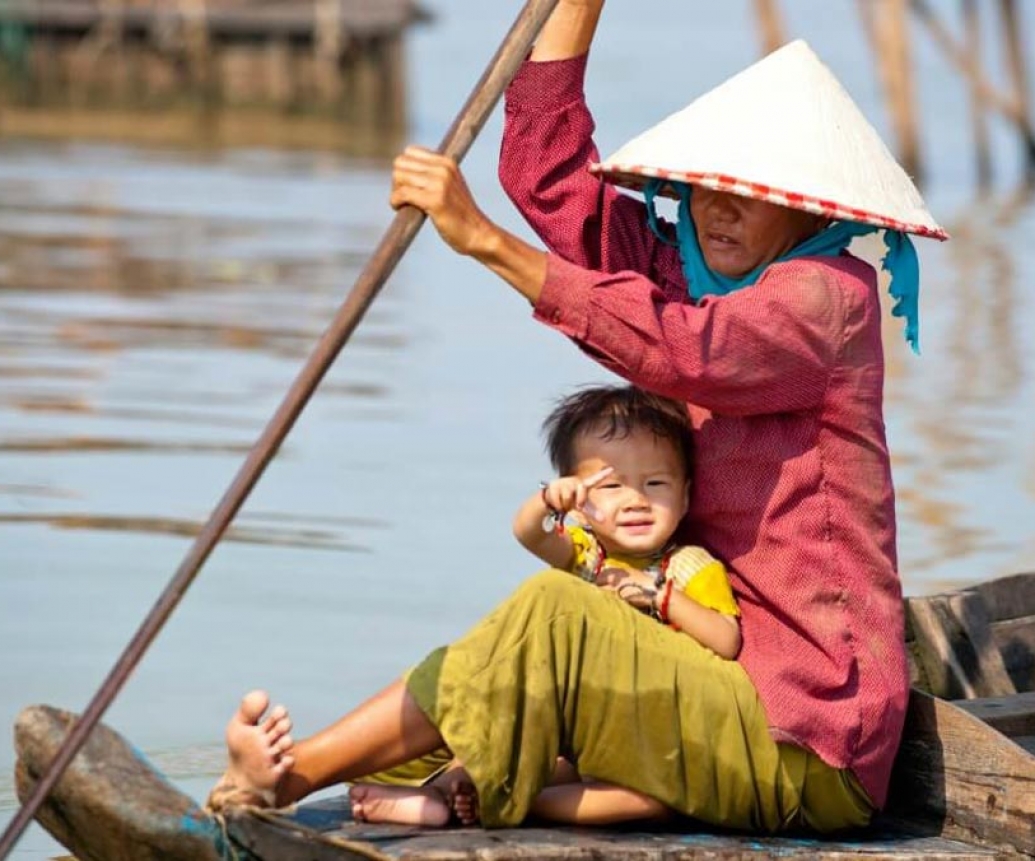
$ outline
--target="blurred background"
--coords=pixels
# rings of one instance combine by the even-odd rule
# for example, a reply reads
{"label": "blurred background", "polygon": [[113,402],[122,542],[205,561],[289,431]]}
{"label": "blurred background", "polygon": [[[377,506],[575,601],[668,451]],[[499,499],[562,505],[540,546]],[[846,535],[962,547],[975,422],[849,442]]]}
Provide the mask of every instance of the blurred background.
{"label": "blurred background", "polygon": [[[389,159],[407,141],[436,146],[519,10],[519,2],[352,0],[3,0],[0,4],[0,728],[32,701],[82,710],[166,584],[388,225]],[[422,233],[331,371],[228,534],[106,718],[199,799],[220,769],[222,726],[243,690],[264,685],[293,709],[299,734],[311,733],[465,628],[538,566],[510,537],[512,511],[549,471],[537,428],[557,396],[608,376],[559,336],[534,323],[525,304],[485,270],[448,252],[429,228]],[[922,356],[907,351],[898,320],[887,319],[886,417],[896,477],[901,571],[906,593],[922,594],[1035,567],[1035,346],[1035,219],[1031,96],[1035,56],[1035,0],[807,0],[706,2],[610,0],[590,64],[588,90],[602,151],[610,151],[789,38],[806,37],[918,179],[933,213],[953,235],[947,244],[920,239]],[[502,119],[498,109],[464,164],[480,205],[504,226],[534,241],[499,189],[495,174]],[[0,742],[0,824],[13,816],[12,746]],[[19,843],[16,858],[51,858],[61,850],[36,827]]]}

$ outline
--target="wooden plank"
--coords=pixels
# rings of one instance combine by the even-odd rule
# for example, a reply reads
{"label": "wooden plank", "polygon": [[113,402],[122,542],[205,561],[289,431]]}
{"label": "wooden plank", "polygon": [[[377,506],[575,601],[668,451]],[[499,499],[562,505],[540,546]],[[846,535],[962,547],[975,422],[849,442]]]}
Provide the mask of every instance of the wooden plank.
{"label": "wooden plank", "polygon": [[1003,657],[1004,664],[1018,690],[1035,690],[1035,615],[1019,618],[1015,618],[991,623],[991,632],[993,641]]}
{"label": "wooden plank", "polygon": [[985,582],[973,587],[981,596],[985,602],[990,619],[996,621],[1035,616],[1035,572],[1028,572],[999,578]]}
{"label": "wooden plank", "polygon": [[1004,735],[1012,739],[1017,736],[1035,736],[1035,692],[1025,692],[1008,696],[955,701],[953,704],[974,716]]}
{"label": "wooden plank", "polygon": [[[850,838],[780,837],[705,832],[688,821],[677,830],[659,830],[527,827],[487,830],[478,828],[424,829],[406,826],[373,825],[348,821],[348,806],[343,797],[301,806],[290,816],[254,815],[245,811],[230,815],[227,824],[231,837],[256,858],[272,861],[356,861],[360,858],[394,861],[578,861],[684,861],[695,859],[730,861],[755,858],[815,859],[819,861],[880,858],[907,861],[960,861],[1002,857],[998,851],[931,834],[911,823],[885,825]],[[340,855],[333,854],[339,841],[345,841]]]}
{"label": "wooden plank", "polygon": [[906,609],[918,649],[918,657],[931,684],[932,694],[952,699],[998,696],[1014,693],[1016,689],[1003,661],[1003,657],[992,638],[988,614],[983,598],[972,589],[960,592],[906,600]]}
{"label": "wooden plank", "polygon": [[892,794],[888,808],[897,816],[917,816],[938,824],[942,836],[981,841],[1011,852],[1035,855],[1035,757],[974,716],[952,704],[913,689],[910,699],[905,731],[892,780]]}
{"label": "wooden plank", "polygon": [[1019,746],[1034,756],[1035,756],[1035,735],[1026,735],[1013,737],[1013,741]]}
{"label": "wooden plank", "polygon": [[239,809],[227,813],[227,827],[235,845],[247,851],[250,857],[282,861],[379,861],[392,861],[391,857],[381,852],[373,845],[326,836],[297,825],[289,819],[284,819],[258,811]]}

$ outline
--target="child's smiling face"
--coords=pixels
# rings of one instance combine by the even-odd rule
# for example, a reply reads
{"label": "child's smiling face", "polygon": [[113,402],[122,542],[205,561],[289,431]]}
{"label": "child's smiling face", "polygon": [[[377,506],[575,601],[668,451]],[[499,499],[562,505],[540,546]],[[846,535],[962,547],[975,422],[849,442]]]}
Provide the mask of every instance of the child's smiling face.
{"label": "child's smiling face", "polygon": [[583,433],[575,442],[576,475],[584,480],[608,467],[613,469],[612,473],[597,483],[588,493],[594,516],[590,520],[594,533],[608,553],[640,557],[653,555],[666,546],[688,508],[689,480],[680,450],[671,440],[655,436],[650,430],[634,428],[628,435],[608,439],[595,432]]}

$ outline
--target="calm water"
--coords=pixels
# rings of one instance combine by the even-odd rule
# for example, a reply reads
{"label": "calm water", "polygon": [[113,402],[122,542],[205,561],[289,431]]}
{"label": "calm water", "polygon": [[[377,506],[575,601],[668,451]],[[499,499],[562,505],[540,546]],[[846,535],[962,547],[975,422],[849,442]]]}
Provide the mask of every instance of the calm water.
{"label": "calm water", "polygon": [[[221,495],[390,219],[385,166],[326,154],[241,151],[202,154],[89,145],[7,141],[0,144],[0,724],[9,728],[19,707],[41,701],[81,710],[183,558],[191,534]],[[516,504],[547,471],[537,424],[556,395],[605,375],[558,336],[534,324],[522,302],[474,264],[451,256],[426,230],[360,327],[236,523],[106,718],[153,756],[184,789],[200,797],[216,772],[222,723],[242,690],[261,683],[294,708],[300,734],[311,732],[467,625],[536,566],[510,539],[509,518]],[[928,202],[955,237],[945,246],[921,241],[923,357],[906,352],[895,324],[889,325],[888,423],[898,485],[901,565],[907,592],[924,592],[1035,566],[1035,316],[1035,204],[1016,193],[1019,144],[996,125],[997,192],[975,199],[965,90],[928,45],[919,38]],[[652,3],[650,20],[633,4],[613,0],[591,69],[590,94],[606,151],[755,58],[758,44],[748,3],[708,4],[707,18],[692,19],[683,0]],[[440,21],[413,34],[413,140],[436,144],[518,6],[435,0]],[[807,2],[790,2],[790,30],[810,40],[881,129],[886,124],[852,4],[828,6],[823,26],[809,19]],[[498,114],[467,160],[470,182],[485,208],[509,227],[526,233],[495,184]],[[12,815],[10,742],[0,745],[0,823]],[[15,857],[46,858],[57,847],[36,828],[25,836]],[[1024,21],[1035,22],[1035,3],[1027,2]]]}

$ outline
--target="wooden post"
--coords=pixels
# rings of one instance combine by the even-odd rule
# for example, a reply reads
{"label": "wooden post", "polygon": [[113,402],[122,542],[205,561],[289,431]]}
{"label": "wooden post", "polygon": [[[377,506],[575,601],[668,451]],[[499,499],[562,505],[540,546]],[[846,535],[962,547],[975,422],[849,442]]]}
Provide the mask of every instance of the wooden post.
{"label": "wooden post", "polygon": [[763,50],[765,54],[773,52],[785,43],[784,29],[778,5],[778,0],[755,0],[755,7],[759,21],[762,38]]}
{"label": "wooden post", "polygon": [[383,73],[385,83],[386,115],[388,129],[394,132],[403,132],[407,126],[408,108],[405,54],[403,37],[398,32],[384,36],[382,41]]}
{"label": "wooden post", "polygon": [[292,72],[291,56],[292,52],[291,46],[286,38],[275,38],[267,41],[264,51],[265,81],[264,91],[260,98],[264,102],[284,111],[291,109],[294,96],[294,82]]}
{"label": "wooden post", "polygon": [[188,70],[192,86],[203,105],[210,106],[215,99],[217,88],[212,74],[211,49],[208,31],[206,0],[179,0],[180,12],[183,22],[183,29]]}
{"label": "wooden post", "polygon": [[313,42],[317,90],[321,99],[328,105],[333,105],[341,99],[343,90],[341,62],[345,44],[343,29],[341,3],[337,0],[314,0],[314,25]]}
{"label": "wooden post", "polygon": [[61,60],[61,53],[55,38],[48,34],[33,34],[30,53],[29,77],[26,88],[27,97],[26,102],[27,106],[52,105],[58,102],[62,96],[68,96],[64,91],[65,70]]}
{"label": "wooden post", "polygon": [[[1022,127],[1032,130],[1032,122],[1027,73],[1021,40],[1021,26],[1016,0],[1000,0],[1000,8],[1007,60],[1013,95]],[[1035,138],[1029,133],[1024,142],[1026,157],[1026,171],[1029,181],[1035,182]]]}
{"label": "wooden post", "polygon": [[362,129],[377,129],[381,107],[379,71],[374,53],[373,37],[369,37],[358,42],[353,61],[354,89],[354,96],[351,107],[351,118]]}
{"label": "wooden post", "polygon": [[[969,84],[971,117],[976,151],[976,160],[977,180],[980,188],[987,189],[992,181],[990,146],[984,106],[977,86],[974,80],[970,79]],[[981,34],[980,15],[976,0],[962,0],[964,24],[967,42],[967,51],[977,65],[981,65]]]}
{"label": "wooden post", "polygon": [[882,82],[890,109],[893,127],[897,142],[898,156],[905,170],[919,181],[923,178],[914,105],[914,92],[907,29],[906,0],[859,0],[858,4],[865,28],[876,56]]}
{"label": "wooden post", "polygon": [[[110,99],[117,89],[106,85],[106,80],[110,84],[117,74],[107,63],[114,62],[113,54],[119,51],[123,39],[122,0],[100,0],[97,23],[85,33],[74,50],[67,52],[65,58],[69,71],[69,99],[72,104],[83,106],[95,99]],[[102,70],[102,57],[106,63]]]}

